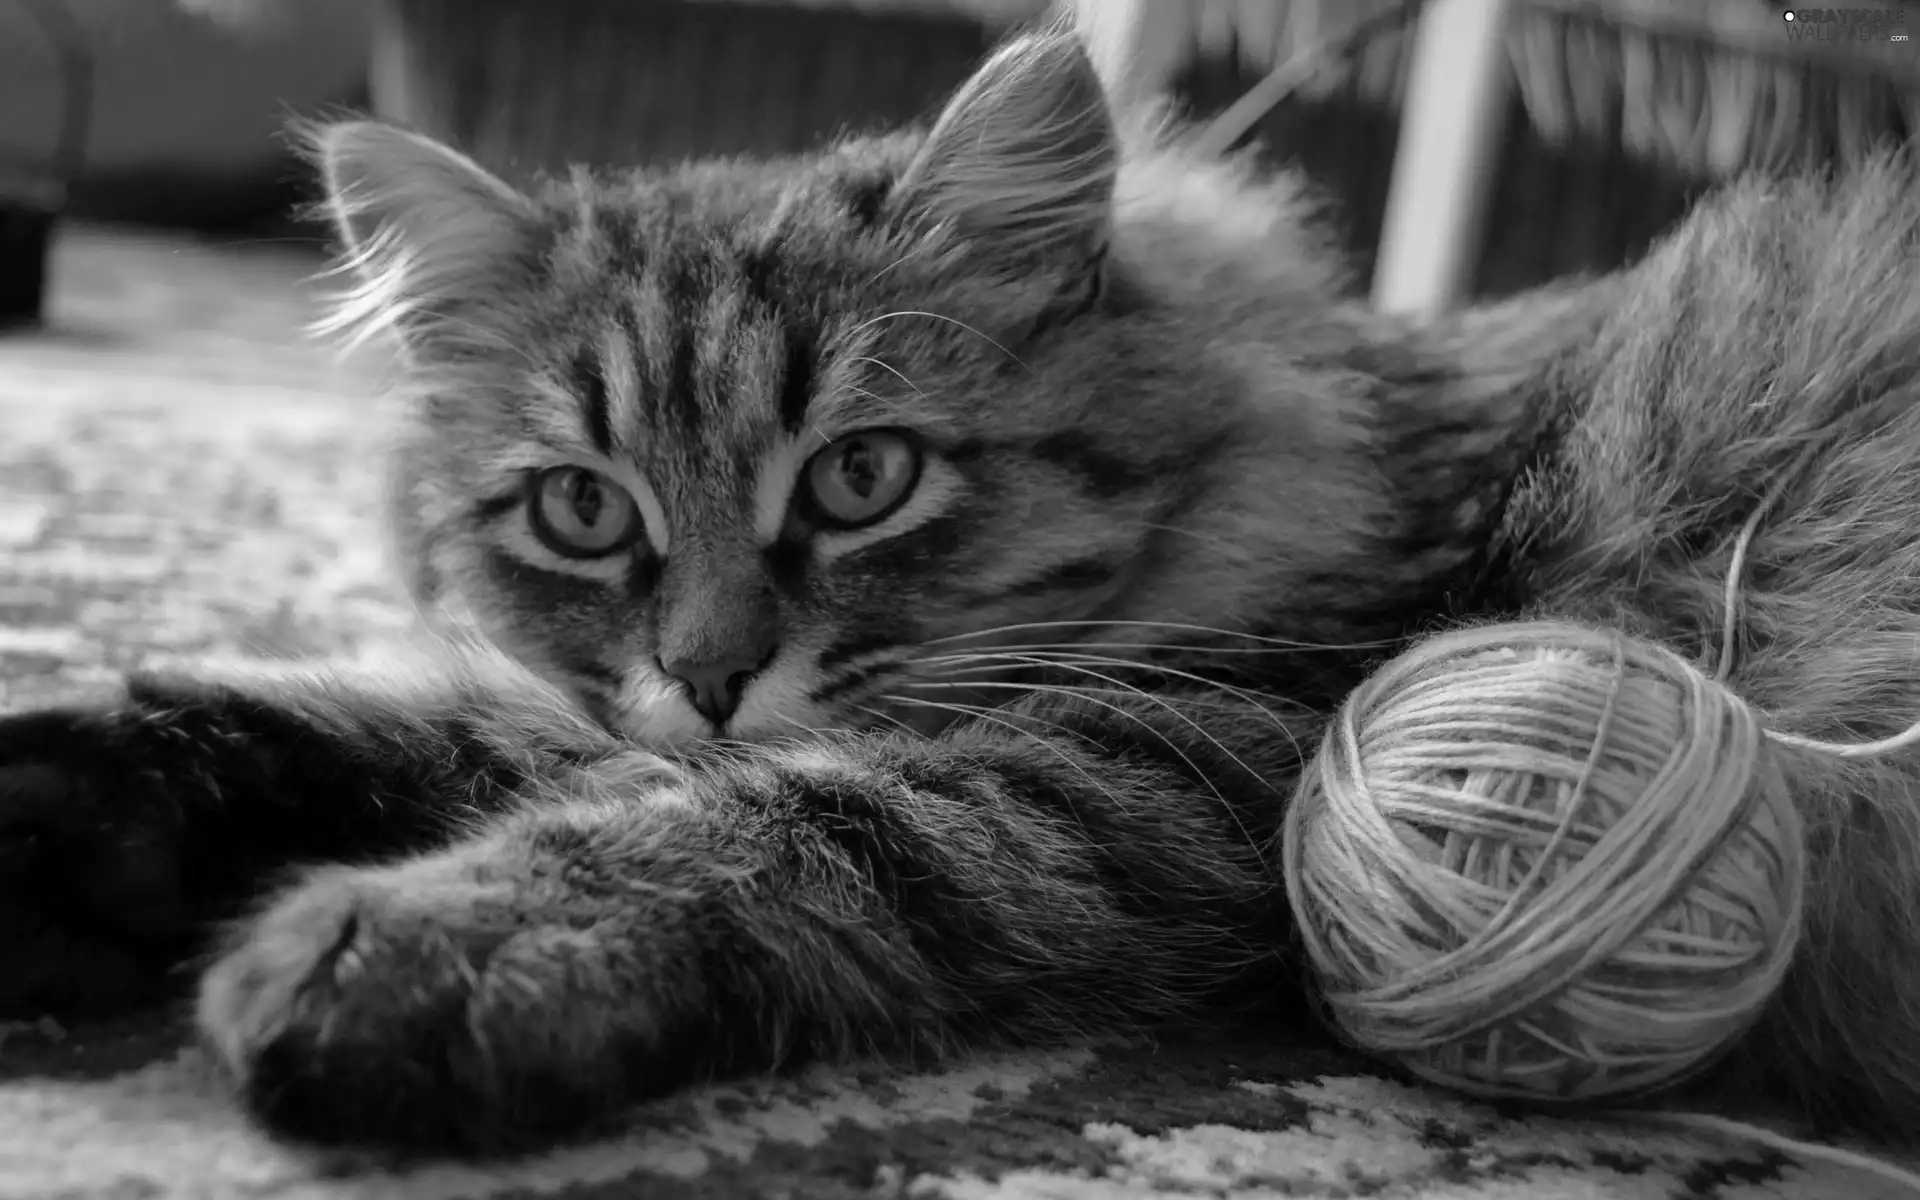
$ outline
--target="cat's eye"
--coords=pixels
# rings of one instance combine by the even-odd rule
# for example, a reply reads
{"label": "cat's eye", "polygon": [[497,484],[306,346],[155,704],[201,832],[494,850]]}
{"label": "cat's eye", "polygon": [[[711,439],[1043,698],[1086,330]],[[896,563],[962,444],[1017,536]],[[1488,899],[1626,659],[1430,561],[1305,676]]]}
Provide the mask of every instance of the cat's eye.
{"label": "cat's eye", "polygon": [[807,509],[824,523],[843,528],[855,528],[872,524],[893,513],[911,494],[921,470],[921,456],[916,444],[900,433],[878,430],[850,434],[834,441],[814,455],[805,466],[803,484]]}
{"label": "cat's eye", "polygon": [[571,466],[548,469],[534,475],[529,482],[528,519],[532,530],[544,545],[559,555],[578,558],[601,558],[630,546],[644,530],[637,504],[627,490],[597,471]]}

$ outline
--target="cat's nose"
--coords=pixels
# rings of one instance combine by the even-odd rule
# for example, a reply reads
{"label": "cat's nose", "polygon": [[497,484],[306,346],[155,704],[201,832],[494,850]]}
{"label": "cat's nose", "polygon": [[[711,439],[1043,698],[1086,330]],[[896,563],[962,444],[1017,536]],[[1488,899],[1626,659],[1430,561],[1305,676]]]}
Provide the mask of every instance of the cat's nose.
{"label": "cat's nose", "polygon": [[662,671],[687,685],[693,707],[717,726],[724,726],[738,709],[744,687],[752,673],[765,664],[766,656],[749,657],[744,655],[703,661],[677,658],[663,658],[660,663]]}

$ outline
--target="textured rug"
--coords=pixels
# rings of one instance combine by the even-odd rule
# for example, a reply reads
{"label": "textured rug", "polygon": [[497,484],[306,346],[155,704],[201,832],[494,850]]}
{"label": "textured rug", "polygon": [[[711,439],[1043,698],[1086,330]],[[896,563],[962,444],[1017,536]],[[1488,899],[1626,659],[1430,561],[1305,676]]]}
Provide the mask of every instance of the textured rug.
{"label": "textured rug", "polygon": [[[19,1026],[0,1039],[0,1199],[63,1200],[404,1197],[917,1197],[958,1200],[1118,1197],[1369,1197],[1444,1200],[1842,1200],[1905,1195],[1859,1170],[1802,1160],[1746,1141],[1619,1121],[1525,1118],[1386,1081],[1312,1036],[1228,1036],[980,1059],[927,1075],[855,1070],[700,1091],[637,1111],[628,1137],[502,1166],[427,1166],[396,1174],[361,1163],[318,1160],[280,1148],[250,1131],[173,1019],[158,1017],[102,1027]],[[362,652],[404,631],[409,615],[387,579],[374,517],[378,407],[363,376],[304,345],[298,332],[310,302],[298,284],[316,260],[287,248],[205,246],[82,230],[60,244],[50,329],[0,336],[0,710],[82,694],[139,660]]]}

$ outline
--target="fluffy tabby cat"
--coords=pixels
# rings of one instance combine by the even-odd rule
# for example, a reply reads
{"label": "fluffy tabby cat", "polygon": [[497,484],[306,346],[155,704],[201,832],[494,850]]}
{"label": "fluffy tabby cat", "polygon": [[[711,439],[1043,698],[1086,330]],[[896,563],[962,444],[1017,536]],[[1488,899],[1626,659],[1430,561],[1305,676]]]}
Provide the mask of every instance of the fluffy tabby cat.
{"label": "fluffy tabby cat", "polygon": [[[1047,30],[1008,43],[921,135],[849,142],[799,161],[715,163],[564,183],[529,197],[428,139],[367,122],[321,129],[316,149],[359,283],[342,320],[399,335],[410,415],[391,506],[414,594],[453,629],[433,671],[296,673],[240,683],[138,675],[115,705],[12,715],[0,727],[0,1008],[70,1011],[183,961],[212,922],[230,922],[199,983],[197,1021],[268,1128],[318,1142],[485,1152],[593,1129],[633,1101],[709,1077],[853,1055],[915,1056],[1266,1008],[1300,988],[1273,843],[1290,782],[1336,700],[1400,640],[1447,621],[1538,611],[1617,624],[1704,657],[1716,650],[1733,535],[1807,445],[1822,447],[1754,543],[1734,684],[1788,730],[1841,739],[1892,734],[1920,710],[1920,193],[1907,163],[1885,159],[1843,182],[1734,186],[1628,273],[1409,330],[1339,299],[1345,281],[1289,182],[1195,156],[1176,133],[1114,118],[1074,38]],[[1761,1031],[1757,1070],[1815,1114],[1888,1129],[1920,1118],[1920,758],[1788,763],[1812,834],[1812,904],[1803,960]]]}

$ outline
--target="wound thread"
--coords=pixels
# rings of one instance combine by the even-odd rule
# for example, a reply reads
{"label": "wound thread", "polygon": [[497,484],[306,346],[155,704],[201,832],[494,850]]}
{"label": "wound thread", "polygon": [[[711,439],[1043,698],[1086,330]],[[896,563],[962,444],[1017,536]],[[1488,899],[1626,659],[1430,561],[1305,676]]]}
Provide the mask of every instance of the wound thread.
{"label": "wound thread", "polygon": [[1825,443],[1810,442],[1770,488],[1735,540],[1726,586],[1723,634],[1715,677],[1668,649],[1613,631],[1570,622],[1534,621],[1455,630],[1427,639],[1384,666],[1348,697],[1296,789],[1282,832],[1287,892],[1332,1022],[1356,1047],[1398,1062],[1418,1076],[1474,1095],[1579,1101],[1623,1098],[1675,1084],[1709,1065],[1758,1018],[1784,979],[1799,943],[1806,878],[1803,836],[1776,747],[1857,760],[1920,746],[1920,722],[1893,737],[1860,744],[1828,742],[1765,728],[1760,715],[1726,685],[1737,646],[1741,578],[1753,539],[1768,514]]}

